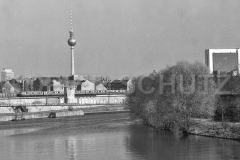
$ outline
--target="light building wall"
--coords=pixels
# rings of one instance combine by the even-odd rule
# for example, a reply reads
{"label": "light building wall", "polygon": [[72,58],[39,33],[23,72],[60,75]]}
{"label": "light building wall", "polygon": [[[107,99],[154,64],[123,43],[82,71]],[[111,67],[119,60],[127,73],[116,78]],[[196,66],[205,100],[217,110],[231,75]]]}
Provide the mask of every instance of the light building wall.
{"label": "light building wall", "polygon": [[233,71],[238,71],[238,74],[240,70],[239,66],[240,68],[239,62],[240,64],[240,58],[239,49],[208,49],[206,50],[205,51],[205,63],[208,67],[211,74],[214,72],[214,71],[222,73],[221,72],[227,73]]}
{"label": "light building wall", "polygon": [[14,71],[13,73],[12,69],[5,69],[5,67],[1,73],[1,81],[6,81],[10,80],[14,78]]}
{"label": "light building wall", "polygon": [[94,83],[89,81],[90,80],[87,80],[81,84],[81,90],[95,90],[95,84]]}
{"label": "light building wall", "polygon": [[53,91],[58,91],[63,92],[64,91],[64,87],[63,84],[62,84],[54,79],[52,82],[53,87]]}

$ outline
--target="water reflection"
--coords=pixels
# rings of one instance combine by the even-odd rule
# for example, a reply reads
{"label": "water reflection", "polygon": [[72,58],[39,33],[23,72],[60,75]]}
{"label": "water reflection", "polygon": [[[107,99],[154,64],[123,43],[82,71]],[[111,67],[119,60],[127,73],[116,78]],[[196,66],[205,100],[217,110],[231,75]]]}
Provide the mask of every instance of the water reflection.
{"label": "water reflection", "polygon": [[[90,159],[123,160],[143,160],[148,159],[152,160],[156,159],[171,160],[181,160],[192,159],[201,160],[209,159],[213,160],[240,159],[240,155],[239,151],[240,143],[235,141],[208,138],[196,136],[184,137],[165,131],[160,131],[158,134],[150,128],[142,125],[132,123],[129,114],[123,113],[119,114],[99,115],[92,115],[79,117],[54,119],[49,119],[39,123],[32,128],[29,128],[30,121],[21,122],[22,129],[9,128],[0,130],[0,155],[1,159],[28,160],[37,159],[52,160],[75,160],[82,159],[86,160]],[[24,129],[25,123],[28,128]],[[34,120],[30,122],[36,124]]]}
{"label": "water reflection", "polygon": [[25,128],[23,129],[12,129],[4,130],[0,130],[0,137],[2,136],[5,137],[3,136],[8,136],[12,135],[21,134],[33,132],[37,131],[39,129],[33,128]]}
{"label": "water reflection", "polygon": [[228,159],[240,159],[240,153],[239,151],[240,143],[235,141],[209,138],[196,136],[190,136],[186,137],[166,131],[160,131],[158,134],[154,131],[147,127],[143,128],[144,127],[131,126],[129,130],[131,136],[126,138],[125,139],[126,143],[131,145],[126,145],[129,151],[135,152],[140,155],[146,159],[157,159],[161,156],[161,159],[182,160],[191,159],[202,160],[209,159],[213,160]]}
{"label": "water reflection", "polygon": [[76,144],[77,142],[75,137],[71,136],[66,139],[68,140],[65,140],[65,147],[67,151],[67,155],[69,156],[69,160],[75,160],[77,156],[77,144]]}

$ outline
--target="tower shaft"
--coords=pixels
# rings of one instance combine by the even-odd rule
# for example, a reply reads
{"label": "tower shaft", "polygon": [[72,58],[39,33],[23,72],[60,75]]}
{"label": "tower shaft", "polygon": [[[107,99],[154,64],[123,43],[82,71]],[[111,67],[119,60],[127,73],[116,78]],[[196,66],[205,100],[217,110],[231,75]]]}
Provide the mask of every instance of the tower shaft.
{"label": "tower shaft", "polygon": [[73,46],[69,47],[71,48],[71,75],[74,75],[75,74],[74,61],[74,47]]}

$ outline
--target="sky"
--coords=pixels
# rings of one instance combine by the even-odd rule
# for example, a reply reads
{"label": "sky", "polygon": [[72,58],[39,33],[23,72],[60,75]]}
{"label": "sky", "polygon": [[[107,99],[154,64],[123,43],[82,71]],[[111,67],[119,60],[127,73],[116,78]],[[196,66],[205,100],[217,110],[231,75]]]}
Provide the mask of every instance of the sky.
{"label": "sky", "polygon": [[173,65],[178,61],[187,61],[191,62],[198,61],[205,63],[205,49],[228,49],[240,47],[240,0],[199,0],[68,0],[64,1],[54,0],[1,0],[0,5],[0,71],[4,68],[12,68],[16,76],[49,76],[70,75],[71,71],[70,58],[70,48],[67,43],[69,37],[71,1],[73,4],[73,26],[77,43],[75,47],[75,73],[78,75],[88,75],[99,76],[103,75],[114,78],[119,78],[131,75],[135,76],[149,73],[155,70],[159,71],[169,65]]}

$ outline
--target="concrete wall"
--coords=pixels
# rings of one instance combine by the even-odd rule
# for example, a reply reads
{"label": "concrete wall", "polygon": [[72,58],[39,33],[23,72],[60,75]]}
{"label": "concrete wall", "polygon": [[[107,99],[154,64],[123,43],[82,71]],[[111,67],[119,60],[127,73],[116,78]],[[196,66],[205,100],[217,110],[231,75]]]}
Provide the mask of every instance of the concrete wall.
{"label": "concrete wall", "polygon": [[72,109],[79,109],[83,107],[84,106],[70,106],[72,107],[66,106],[29,106],[25,107],[28,109],[28,112],[36,112],[51,111],[56,111],[63,110],[67,110],[71,108]]}
{"label": "concrete wall", "polygon": [[0,107],[0,113],[15,113],[12,107]]}
{"label": "concrete wall", "polygon": [[50,118],[50,115],[53,116],[52,118],[60,117],[71,116],[84,115],[84,112],[81,110],[76,110],[74,111],[67,111],[51,112],[46,112],[30,113],[19,113],[12,115],[8,115],[0,116],[0,121],[9,121],[16,120],[31,119],[46,118]]}
{"label": "concrete wall", "polygon": [[[83,108],[88,106],[28,106],[25,108],[27,108],[29,113],[39,112],[54,111],[66,110],[73,109],[78,109]],[[14,109],[11,107],[0,107],[0,114],[3,113],[15,113]]]}
{"label": "concrete wall", "polygon": [[22,98],[6,99],[1,99],[0,101],[0,105],[24,105],[24,104],[28,105],[35,104],[40,104],[38,105],[43,104],[41,105],[46,104],[46,99],[48,102],[49,103],[53,103],[57,104],[59,100],[57,99],[59,98],[49,98],[51,97],[45,98],[47,97],[41,98],[36,97],[38,98],[31,97],[33,98]]}
{"label": "concrete wall", "polygon": [[[124,95],[98,95],[96,96],[91,96],[85,97],[87,96],[76,97],[68,101],[70,102],[67,103],[77,103],[81,105],[88,104],[109,104],[107,103],[113,104],[117,104],[121,103],[125,100],[126,96]],[[46,98],[47,97],[41,98],[37,98],[31,97],[33,98],[18,98],[7,100],[9,99],[1,99],[0,102],[0,106],[5,106],[10,104],[10,106],[13,105],[44,105],[46,104],[46,100],[48,101],[48,104],[55,104],[64,103],[64,99],[62,96],[60,99],[56,98],[50,98],[50,97],[46,99]]]}
{"label": "concrete wall", "polygon": [[89,97],[91,96],[87,97],[79,97],[79,98],[77,97],[73,100],[68,103],[77,103],[81,105],[88,104],[110,104],[108,103],[113,104],[118,104],[123,103],[123,102],[126,98],[126,96],[124,95],[112,95],[108,96],[106,95],[102,95],[104,96]]}

